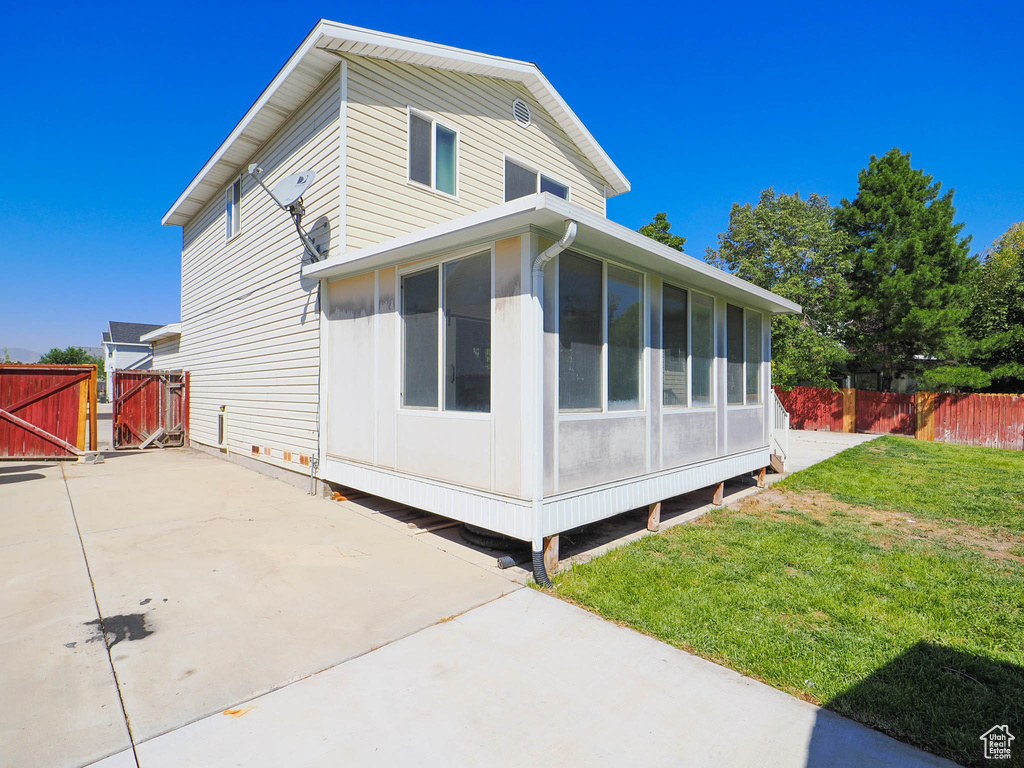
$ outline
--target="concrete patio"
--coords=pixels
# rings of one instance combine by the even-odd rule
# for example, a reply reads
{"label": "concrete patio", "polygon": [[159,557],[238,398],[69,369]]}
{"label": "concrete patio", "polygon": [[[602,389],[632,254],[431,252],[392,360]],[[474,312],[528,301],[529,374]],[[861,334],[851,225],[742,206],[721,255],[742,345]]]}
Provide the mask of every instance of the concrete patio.
{"label": "concrete patio", "polygon": [[[568,765],[620,764],[776,766],[874,765],[933,766],[945,763],[788,695],[532,590],[521,590],[526,570],[499,571],[491,554],[463,545],[454,528],[415,532],[381,500],[335,503],[205,454],[184,450],[112,453],[103,464],[0,463],[0,686],[17,693],[0,701],[0,744],[10,765],[119,768],[164,766],[393,764],[470,765],[499,757],[503,763],[557,760]],[[808,460],[838,452],[858,435],[836,440],[809,437]],[[623,542],[600,531],[592,537],[595,550]],[[728,502],[752,491],[749,483],[733,483]],[[705,503],[697,493],[686,517]],[[98,625],[101,614],[107,630],[106,644]]]}

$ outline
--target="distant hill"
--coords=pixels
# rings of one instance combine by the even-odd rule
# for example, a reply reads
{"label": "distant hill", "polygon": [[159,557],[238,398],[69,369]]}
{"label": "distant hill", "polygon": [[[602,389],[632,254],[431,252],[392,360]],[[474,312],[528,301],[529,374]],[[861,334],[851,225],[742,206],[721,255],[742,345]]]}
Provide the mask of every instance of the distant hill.
{"label": "distant hill", "polygon": [[[12,360],[21,363],[36,363],[42,355],[42,353],[16,347],[7,347],[7,353]],[[2,359],[3,353],[2,348],[0,348],[0,359]]]}

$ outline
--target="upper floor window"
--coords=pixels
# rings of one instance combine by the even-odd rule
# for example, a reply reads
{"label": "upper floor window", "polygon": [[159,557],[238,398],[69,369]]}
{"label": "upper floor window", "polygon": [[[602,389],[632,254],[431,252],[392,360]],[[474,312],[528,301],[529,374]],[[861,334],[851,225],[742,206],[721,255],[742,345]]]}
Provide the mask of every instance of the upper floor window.
{"label": "upper floor window", "polygon": [[691,292],[666,283],[663,287],[662,307],[663,391],[663,404],[667,407],[700,407],[713,405],[714,344],[715,340],[714,317],[714,300],[710,296]]}
{"label": "upper floor window", "polygon": [[561,410],[623,411],[642,409],[642,376],[644,344],[644,276],[640,273],[574,253],[566,252],[559,256],[559,406]]}
{"label": "upper floor window", "polygon": [[761,372],[762,354],[761,331],[762,318],[761,314],[732,305],[727,305],[727,401],[729,405],[756,404],[761,402]]}
{"label": "upper floor window", "polygon": [[241,196],[241,179],[240,177],[231,184],[226,193],[225,209],[226,211],[226,237],[229,240],[238,234],[240,230],[240,220],[241,208],[240,204]]}
{"label": "upper floor window", "polygon": [[505,162],[505,202],[540,192],[548,192],[563,199],[569,199],[569,187],[540,172],[532,170],[506,157]]}
{"label": "upper floor window", "polygon": [[456,131],[427,116],[410,110],[409,115],[408,174],[409,180],[453,196],[457,195],[458,154],[458,135]]}
{"label": "upper floor window", "polygon": [[409,274],[402,278],[403,350],[403,377],[402,402],[405,407],[438,409],[440,400],[447,411],[490,412],[491,332],[491,255],[488,251]]}

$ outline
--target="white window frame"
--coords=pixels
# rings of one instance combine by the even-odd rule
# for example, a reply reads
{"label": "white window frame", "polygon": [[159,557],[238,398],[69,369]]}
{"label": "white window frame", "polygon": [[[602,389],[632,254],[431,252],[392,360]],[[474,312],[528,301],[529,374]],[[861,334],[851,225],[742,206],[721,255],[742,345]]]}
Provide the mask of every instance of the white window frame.
{"label": "white window frame", "polygon": [[[765,384],[763,380],[763,367],[765,362],[763,352],[764,347],[763,342],[765,318],[763,313],[734,302],[726,301],[725,327],[726,339],[726,406],[733,409],[750,408],[761,408],[765,402]],[[743,403],[728,403],[728,308],[730,304],[742,310],[743,322],[742,334],[743,342],[743,358],[742,367]],[[747,376],[747,335],[746,330],[748,313],[759,316],[761,320],[761,359],[758,372],[759,391],[757,403],[748,402],[748,394],[746,390]]]}
{"label": "white window frame", "polygon": [[[406,169],[406,183],[418,189],[429,191],[449,199],[456,200],[460,198],[461,187],[460,183],[461,167],[460,153],[461,145],[461,133],[458,128],[423,111],[409,105],[407,109],[406,124],[407,144]],[[431,181],[429,186],[411,178],[411,132],[409,127],[413,115],[431,123],[430,168]],[[455,193],[452,194],[436,188],[436,162],[437,128],[439,124],[444,128],[455,133]]]}
{"label": "white window frame", "polygon": [[[423,262],[419,262],[396,270],[396,283],[400,320],[397,324],[398,342],[400,349],[396,391],[397,398],[396,407],[399,411],[420,415],[433,415],[472,419],[490,420],[493,409],[493,400],[489,412],[449,410],[445,408],[445,389],[447,377],[444,362],[446,328],[443,277],[445,264],[489,252],[490,262],[490,319],[492,331],[492,378],[493,374],[493,353],[495,313],[495,246],[491,243],[468,248]],[[403,282],[405,277],[427,271],[437,268],[438,312],[438,363],[437,367],[438,385],[436,407],[404,405],[405,367],[405,321]]]}
{"label": "white window frame", "polygon": [[542,176],[555,183],[565,187],[567,190],[567,197],[564,199],[568,202],[572,202],[572,188],[571,184],[561,179],[553,174],[541,169],[533,164],[522,160],[518,157],[507,152],[503,154],[502,167],[502,199],[504,200],[506,188],[506,163],[510,161],[515,164],[526,170],[536,174],[537,180],[535,187],[535,192],[540,193],[541,178]]}
{"label": "white window frame", "polygon": [[[671,280],[662,279],[661,307],[662,315],[660,324],[662,336],[661,374],[662,392],[662,409],[674,412],[691,410],[708,411],[716,408],[717,366],[712,362],[710,390],[711,402],[706,405],[694,405],[692,392],[693,370],[692,340],[693,332],[693,296],[698,295],[712,299],[712,352],[717,353],[717,324],[715,314],[715,299],[713,295],[686,287]],[[686,405],[664,405],[665,358],[664,353],[664,289],[666,285],[686,293],[687,315],[687,350],[686,354],[687,366]],[[716,360],[717,355],[711,359]]]}
{"label": "white window frame", "polygon": [[[241,233],[241,202],[242,198],[241,181],[241,174],[228,185],[225,193],[226,237],[226,241],[230,241],[236,237]],[[237,187],[238,193],[238,201],[234,204],[234,192]]]}
{"label": "white window frame", "polygon": [[[560,356],[555,356],[556,384],[555,389],[556,409],[559,419],[590,418],[597,416],[618,417],[635,415],[647,411],[646,395],[648,350],[650,343],[650,274],[634,266],[592,254],[578,248],[570,248],[569,252],[601,262],[601,316],[602,320],[601,333],[600,399],[599,408],[583,408],[563,409],[560,403]],[[641,278],[640,291],[643,304],[641,335],[638,408],[626,410],[609,410],[608,403],[609,344],[608,339],[608,264],[639,274]],[[555,301],[555,315],[556,337],[560,332],[560,290],[561,254],[556,258]]]}

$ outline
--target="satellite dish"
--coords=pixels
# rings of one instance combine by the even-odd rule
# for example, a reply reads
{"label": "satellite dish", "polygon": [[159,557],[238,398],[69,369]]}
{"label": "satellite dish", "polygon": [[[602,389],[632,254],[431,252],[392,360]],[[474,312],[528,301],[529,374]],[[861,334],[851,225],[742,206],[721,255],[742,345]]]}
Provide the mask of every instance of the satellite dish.
{"label": "satellite dish", "polygon": [[272,193],[282,207],[288,207],[301,197],[313,182],[315,178],[315,171],[309,170],[288,176],[280,180],[275,186]]}

